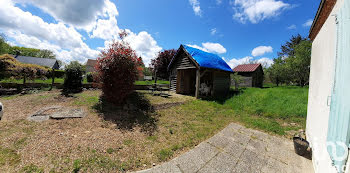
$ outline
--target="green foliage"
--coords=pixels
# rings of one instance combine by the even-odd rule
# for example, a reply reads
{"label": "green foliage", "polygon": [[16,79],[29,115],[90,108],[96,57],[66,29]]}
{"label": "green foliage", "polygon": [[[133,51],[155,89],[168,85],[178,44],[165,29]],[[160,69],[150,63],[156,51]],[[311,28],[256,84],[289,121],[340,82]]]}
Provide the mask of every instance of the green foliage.
{"label": "green foliage", "polygon": [[165,161],[173,155],[174,153],[172,150],[168,149],[163,149],[159,151],[158,155],[158,159],[161,161]]}
{"label": "green foliage", "polygon": [[1,56],[0,57],[0,79],[11,77],[18,78],[23,78],[23,83],[25,83],[27,79],[32,80],[36,78],[45,78],[49,70],[48,68],[37,65],[31,64],[25,64],[21,63],[11,56],[9,55],[3,55]]}
{"label": "green foliage", "polygon": [[6,53],[14,55],[20,54],[22,56],[26,56],[35,57],[44,58],[55,59],[56,55],[50,50],[43,49],[43,50],[33,48],[29,48],[16,46],[11,46],[13,47],[9,47],[8,52]]}
{"label": "green foliage", "polygon": [[83,64],[82,66],[78,61],[72,61],[70,64],[65,67],[65,71],[64,86],[63,92],[68,93],[72,93],[81,92],[82,90],[82,84],[83,78],[82,76],[84,72]]}
{"label": "green foliage", "polygon": [[241,76],[240,75],[239,76],[237,72],[233,74],[232,73],[231,77],[235,84],[235,89],[237,92],[239,84],[243,81]]}
{"label": "green foliage", "polygon": [[16,75],[17,69],[17,65],[18,67],[19,63],[16,59],[9,55],[5,54],[0,56],[0,79],[8,78],[9,77],[13,75]]}
{"label": "green foliage", "polygon": [[6,39],[4,35],[2,34],[0,34],[0,55],[8,53],[10,46],[6,41]]}
{"label": "green foliage", "polygon": [[266,71],[272,82],[278,85],[283,84],[297,84],[300,86],[304,86],[308,84],[310,71],[311,53],[311,42],[307,38],[303,38],[299,35],[297,36],[293,36],[290,41],[286,42],[286,44],[281,47],[281,52],[277,53],[281,56],[278,58],[274,59],[274,64],[268,69]]}
{"label": "green foliage", "polygon": [[149,67],[145,67],[144,66],[143,71],[144,76],[152,76],[152,71]]}
{"label": "green foliage", "polygon": [[91,83],[92,81],[93,83],[94,75],[92,72],[90,72],[86,74],[86,76],[87,82]]}
{"label": "green foliage", "polygon": [[[151,81],[135,81],[135,85],[151,85],[155,83],[155,81],[153,80]],[[157,80],[157,84],[169,84],[170,82],[169,81]]]}

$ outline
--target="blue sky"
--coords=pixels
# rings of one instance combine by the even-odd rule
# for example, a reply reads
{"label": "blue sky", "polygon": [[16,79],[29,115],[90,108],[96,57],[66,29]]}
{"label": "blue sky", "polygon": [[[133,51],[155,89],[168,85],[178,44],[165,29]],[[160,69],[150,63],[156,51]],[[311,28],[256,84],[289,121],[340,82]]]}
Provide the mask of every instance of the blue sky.
{"label": "blue sky", "polygon": [[180,44],[186,44],[217,54],[225,59],[231,67],[238,65],[252,59],[268,65],[272,63],[271,59],[276,57],[281,45],[293,35],[299,34],[307,36],[312,20],[316,13],[320,0],[314,0],[175,0],[66,0],[59,1],[49,0],[45,1],[35,0],[3,0],[0,9],[0,31],[6,35],[9,44],[52,50],[56,53],[57,57],[65,62],[76,60],[84,62],[88,59],[95,59],[100,51],[114,39],[117,39],[118,32],[122,29],[126,29],[129,34],[127,40],[140,56],[142,56],[146,64],[160,51],[166,49],[178,48]]}

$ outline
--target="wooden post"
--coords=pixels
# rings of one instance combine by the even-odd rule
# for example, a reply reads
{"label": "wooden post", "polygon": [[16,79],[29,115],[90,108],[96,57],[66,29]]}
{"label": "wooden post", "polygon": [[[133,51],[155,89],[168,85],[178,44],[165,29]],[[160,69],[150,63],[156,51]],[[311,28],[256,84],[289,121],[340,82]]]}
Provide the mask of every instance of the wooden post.
{"label": "wooden post", "polygon": [[199,94],[200,82],[200,69],[197,69],[196,76],[196,87],[195,96],[197,100],[199,98]]}

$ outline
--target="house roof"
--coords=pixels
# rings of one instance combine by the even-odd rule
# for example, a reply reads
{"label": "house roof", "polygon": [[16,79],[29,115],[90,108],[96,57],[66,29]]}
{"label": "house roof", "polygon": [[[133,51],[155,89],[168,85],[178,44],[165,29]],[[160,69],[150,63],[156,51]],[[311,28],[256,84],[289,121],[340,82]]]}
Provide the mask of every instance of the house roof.
{"label": "house roof", "polygon": [[23,56],[17,56],[11,55],[14,57],[19,61],[23,63],[30,64],[34,64],[42,66],[45,66],[50,68],[59,69],[59,66],[56,59],[42,58],[35,57]]}
{"label": "house roof", "polygon": [[222,58],[215,54],[210,53],[194,48],[190,46],[185,45],[181,45],[180,48],[183,47],[186,52],[193,58],[200,67],[222,70],[224,71],[233,72],[231,68],[229,66]]}
{"label": "house roof", "polygon": [[318,10],[315,17],[312,25],[309,32],[309,38],[313,41],[316,37],[332,11],[337,1],[335,0],[321,0]]}
{"label": "house roof", "polygon": [[260,65],[261,67],[261,64],[242,64],[244,65],[239,65],[233,69],[233,71],[238,72],[253,72],[257,70]]}
{"label": "house roof", "polygon": [[94,67],[96,65],[97,61],[98,60],[88,59],[87,63],[86,64],[87,66],[91,66]]}

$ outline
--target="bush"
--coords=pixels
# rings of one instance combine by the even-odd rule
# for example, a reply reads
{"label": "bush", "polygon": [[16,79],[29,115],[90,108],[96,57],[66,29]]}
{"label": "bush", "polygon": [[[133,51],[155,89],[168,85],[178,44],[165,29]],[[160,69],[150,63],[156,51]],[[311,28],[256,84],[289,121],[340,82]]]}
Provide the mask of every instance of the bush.
{"label": "bush", "polygon": [[[55,77],[58,78],[64,78],[65,72],[64,70],[55,70]],[[45,76],[48,78],[52,78],[52,70],[50,70],[48,74]]]}
{"label": "bush", "polygon": [[87,82],[92,83],[90,82],[94,82],[93,77],[94,79],[93,75],[94,77],[94,73],[90,72],[86,74]]}
{"label": "bush", "polygon": [[20,62],[19,63],[16,59],[9,55],[5,54],[5,55],[0,56],[0,79],[8,78],[12,76],[16,75],[17,71],[17,67],[19,66]]}
{"label": "bush", "polygon": [[124,103],[128,95],[133,92],[134,88],[134,83],[138,76],[138,68],[137,70],[138,63],[138,59],[135,52],[128,44],[123,41],[112,43],[108,49],[102,51],[98,59],[96,67],[97,71],[96,80],[102,84],[102,88],[103,96],[107,101],[116,105],[120,105]]}
{"label": "bush", "polygon": [[76,61],[72,61],[70,64],[65,67],[65,71],[64,86],[63,92],[66,93],[74,93],[81,92],[82,90],[82,82],[83,78],[82,76],[84,72],[84,68],[83,67],[80,63]]}
{"label": "bush", "polygon": [[2,55],[4,56],[0,56],[0,78],[6,78],[13,77],[18,79],[23,77],[23,83],[25,83],[27,79],[32,80],[36,78],[42,78],[46,76],[49,70],[48,68],[42,66],[31,64],[25,64],[21,63],[11,56],[9,55]]}

